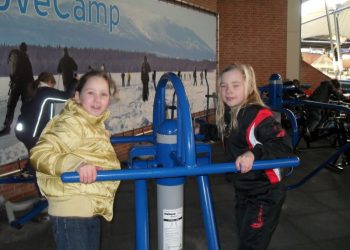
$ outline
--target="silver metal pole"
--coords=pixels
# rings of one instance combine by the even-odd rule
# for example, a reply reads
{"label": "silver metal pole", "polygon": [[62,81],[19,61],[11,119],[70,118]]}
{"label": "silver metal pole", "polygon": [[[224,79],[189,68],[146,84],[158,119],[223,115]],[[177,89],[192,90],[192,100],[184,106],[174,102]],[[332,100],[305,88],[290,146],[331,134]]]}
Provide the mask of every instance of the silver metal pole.
{"label": "silver metal pole", "polygon": [[343,68],[342,61],[341,44],[339,30],[339,25],[338,18],[339,14],[337,13],[333,13],[334,21],[335,32],[336,38],[337,51],[338,55],[337,66],[338,69],[336,77],[338,79],[340,79],[342,74]]}
{"label": "silver metal pole", "polygon": [[[167,179],[157,179],[157,210],[158,232],[158,250],[183,250],[183,226],[184,214],[183,210],[184,196],[184,178],[171,178]],[[174,167],[175,165],[174,160],[170,158],[171,153],[175,150],[177,142],[177,134],[176,136],[177,128],[176,121],[172,119],[163,123],[157,134],[157,143],[159,144],[157,150],[157,160],[164,167]]]}
{"label": "silver metal pole", "polygon": [[170,249],[179,250],[183,249],[183,221],[184,217],[183,204],[184,184],[180,185],[168,186],[157,184],[157,206],[158,228],[158,250],[165,250]]}
{"label": "silver metal pole", "polygon": [[[329,33],[330,43],[331,50],[333,54],[334,55],[334,49],[332,35],[331,25],[330,24],[329,11],[327,3],[327,0],[325,0],[325,8],[327,21],[328,29]],[[333,59],[334,57],[333,55]]]}

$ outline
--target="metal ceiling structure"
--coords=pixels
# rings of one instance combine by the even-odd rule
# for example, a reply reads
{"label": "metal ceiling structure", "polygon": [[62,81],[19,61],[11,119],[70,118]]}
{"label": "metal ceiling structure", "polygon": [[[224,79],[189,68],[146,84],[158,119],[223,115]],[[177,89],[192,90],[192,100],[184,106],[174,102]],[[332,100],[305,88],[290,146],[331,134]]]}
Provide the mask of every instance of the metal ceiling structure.
{"label": "metal ceiling structure", "polygon": [[350,48],[350,0],[303,0],[302,3],[301,37],[303,47],[319,47],[331,49],[331,44],[336,45],[339,38],[339,46],[343,48]]}
{"label": "metal ceiling structure", "polygon": [[350,53],[350,0],[302,0],[301,27],[301,48],[320,48],[324,49],[324,53],[330,56],[331,60],[333,60],[334,73],[337,78],[341,78],[343,71],[343,54]]}

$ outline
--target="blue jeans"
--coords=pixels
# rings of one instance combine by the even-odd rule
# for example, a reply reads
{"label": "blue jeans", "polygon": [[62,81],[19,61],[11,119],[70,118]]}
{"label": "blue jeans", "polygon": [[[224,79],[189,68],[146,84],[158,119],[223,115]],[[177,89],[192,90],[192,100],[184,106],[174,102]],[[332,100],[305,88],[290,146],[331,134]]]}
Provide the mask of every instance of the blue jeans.
{"label": "blue jeans", "polygon": [[100,217],[83,218],[75,217],[62,217],[50,216],[50,220],[52,224],[53,232],[56,244],[57,250],[100,250]]}

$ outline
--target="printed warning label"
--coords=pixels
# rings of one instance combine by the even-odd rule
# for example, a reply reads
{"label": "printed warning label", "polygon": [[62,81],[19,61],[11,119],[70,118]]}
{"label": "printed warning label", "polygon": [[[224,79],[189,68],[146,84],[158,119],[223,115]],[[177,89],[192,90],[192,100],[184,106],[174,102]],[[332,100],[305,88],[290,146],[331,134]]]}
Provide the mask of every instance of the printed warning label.
{"label": "printed warning label", "polygon": [[183,207],[175,209],[164,209],[163,212],[163,249],[166,250],[181,250],[183,246],[182,247],[183,229]]}

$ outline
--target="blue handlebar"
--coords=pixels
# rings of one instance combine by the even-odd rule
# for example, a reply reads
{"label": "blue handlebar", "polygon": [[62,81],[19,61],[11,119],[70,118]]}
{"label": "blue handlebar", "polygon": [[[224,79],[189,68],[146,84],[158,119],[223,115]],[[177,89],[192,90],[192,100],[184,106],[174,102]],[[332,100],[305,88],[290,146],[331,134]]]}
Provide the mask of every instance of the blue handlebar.
{"label": "blue handlebar", "polygon": [[[160,168],[131,169],[114,170],[110,170],[98,171],[96,181],[109,181],[122,180],[141,179],[164,178],[174,177],[193,176],[213,174],[223,173],[230,172],[237,172],[234,163],[219,163],[217,164],[204,165],[193,167],[186,167]],[[299,165],[300,161],[298,157],[289,157],[291,158],[286,158],[274,160],[265,160],[255,161],[253,165],[253,170],[257,170],[279,168],[284,168],[295,167]],[[76,172],[67,172],[60,175],[63,182],[71,183],[74,182],[79,182],[79,174]]]}

